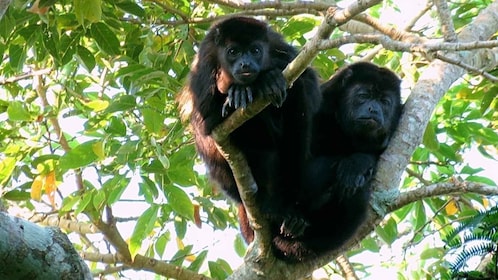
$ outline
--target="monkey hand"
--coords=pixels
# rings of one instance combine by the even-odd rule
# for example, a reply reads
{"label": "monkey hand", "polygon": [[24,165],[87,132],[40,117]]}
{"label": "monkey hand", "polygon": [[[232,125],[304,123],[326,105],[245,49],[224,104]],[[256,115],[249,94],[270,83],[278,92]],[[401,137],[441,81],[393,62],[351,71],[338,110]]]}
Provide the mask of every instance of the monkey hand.
{"label": "monkey hand", "polygon": [[261,75],[258,82],[258,94],[270,100],[271,104],[277,107],[281,107],[287,96],[287,82],[283,75],[281,69],[273,69]]}
{"label": "monkey hand", "polygon": [[253,99],[253,93],[251,87],[247,85],[232,84],[229,88],[227,93],[227,97],[223,105],[222,110],[222,116],[225,117],[229,114],[231,108],[234,110],[240,107],[242,108],[246,108],[248,104],[252,103]]}
{"label": "monkey hand", "polygon": [[301,236],[305,233],[304,232],[309,225],[305,218],[300,215],[292,215],[290,214],[285,216],[282,223],[280,227],[280,234],[286,237],[296,238]]}
{"label": "monkey hand", "polygon": [[347,198],[352,196],[360,189],[368,186],[374,175],[376,160],[375,156],[368,154],[360,153],[356,153],[348,157],[343,158],[339,163],[337,169],[337,183],[339,187],[337,190],[339,191],[338,195],[342,198]]}

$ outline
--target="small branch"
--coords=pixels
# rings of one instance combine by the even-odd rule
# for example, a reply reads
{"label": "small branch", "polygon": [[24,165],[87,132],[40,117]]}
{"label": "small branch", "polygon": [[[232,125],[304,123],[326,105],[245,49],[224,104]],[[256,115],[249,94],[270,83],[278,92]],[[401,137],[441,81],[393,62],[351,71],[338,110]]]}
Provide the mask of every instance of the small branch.
{"label": "small branch", "polygon": [[427,186],[427,185],[431,185],[431,181],[430,183],[429,181],[424,179],[422,174],[420,174],[414,171],[409,168],[404,169],[409,176],[417,178],[421,183]]}
{"label": "small branch", "polygon": [[160,7],[166,12],[169,13],[176,15],[177,15],[185,21],[189,20],[188,19],[188,14],[187,14],[182,11],[175,8],[168,4],[171,2],[162,3],[164,2],[162,1],[152,0],[154,1],[149,1]]}
{"label": "small branch", "polygon": [[111,218],[108,223],[106,223],[100,219],[94,222],[94,223],[100,230],[106,238],[113,246],[119,255],[120,260],[127,264],[132,263],[132,258],[129,249],[128,245],[121,235],[117,229],[115,222]]}
{"label": "small branch", "polygon": [[462,68],[469,72],[484,76],[486,78],[496,83],[498,83],[498,77],[496,77],[485,71],[472,66],[463,62],[459,60],[453,59],[449,57],[443,55],[439,53],[436,53],[432,54],[434,58],[436,58],[448,63],[452,64],[457,65]]}
{"label": "small branch", "polygon": [[242,1],[216,0],[208,0],[208,2],[232,8],[246,11],[257,10],[274,9],[291,11],[297,9],[304,9],[319,10],[323,11],[336,3],[329,3],[318,1],[299,1],[287,3],[279,1],[269,1],[249,3]]}
{"label": "small branch", "polygon": [[345,255],[341,254],[335,260],[339,267],[345,280],[357,280],[361,279],[355,274],[355,271],[352,265],[349,261],[349,260]]}
{"label": "small branch", "polygon": [[0,0],[0,21],[3,17],[3,16],[8,8],[11,2],[11,0]]}
{"label": "small branch", "polygon": [[386,25],[382,23],[377,19],[369,15],[365,14],[360,14],[354,18],[354,20],[361,22],[370,26],[382,33],[388,36],[394,40],[411,42],[412,43],[420,43],[424,42],[425,38],[423,38],[413,33],[412,33],[398,29],[392,26]]}
{"label": "small branch", "polygon": [[426,53],[438,51],[460,51],[482,49],[488,49],[498,47],[498,40],[465,42],[458,42],[454,43],[437,41],[422,43],[403,42],[394,40],[385,35],[365,34],[356,34],[354,35],[344,36],[339,38],[321,41],[318,46],[319,50],[324,50],[338,47],[346,44],[355,43],[362,43],[381,44],[386,49],[394,51],[411,52],[417,52]]}
{"label": "small branch", "polygon": [[3,85],[11,83],[15,83],[21,80],[36,76],[40,76],[45,75],[51,73],[52,69],[53,68],[46,68],[44,69],[36,70],[29,73],[23,74],[22,75],[8,78],[0,78],[0,85]]}
{"label": "small branch", "polygon": [[[155,274],[179,280],[210,280],[211,278],[194,272],[180,266],[173,265],[166,262],[155,259],[138,254],[134,258],[133,262],[123,258],[122,254],[103,254],[91,252],[83,252],[81,254],[82,258],[88,261],[109,264],[116,264],[123,263],[126,269],[143,270],[155,273]],[[98,273],[103,274],[104,272]]]}
{"label": "small branch", "polygon": [[437,8],[439,18],[441,25],[441,29],[444,37],[444,41],[451,42],[457,41],[457,37],[451,16],[451,13],[446,1],[447,0],[434,0],[434,3]]}
{"label": "small branch", "polygon": [[418,201],[424,198],[426,198],[444,195],[450,195],[466,193],[474,193],[489,196],[498,195],[498,188],[495,186],[490,186],[472,182],[461,182],[456,179],[452,179],[451,181],[447,182],[438,183],[418,188],[414,190],[408,191],[400,194],[399,198],[391,205],[389,207],[388,211],[391,212],[411,203]]}
{"label": "small branch", "polygon": [[58,214],[53,215],[41,214],[39,213],[28,219],[32,222],[39,223],[50,226],[57,227],[70,231],[75,232],[82,234],[90,234],[97,233],[100,231],[93,224],[89,223],[73,221],[59,216]]}
{"label": "small branch", "polygon": [[434,4],[433,4],[432,0],[428,0],[426,6],[416,15],[414,17],[406,26],[404,29],[405,30],[412,30],[415,25],[420,18],[424,15],[432,8]]}
{"label": "small branch", "polygon": [[102,270],[92,273],[94,277],[99,277],[99,279],[103,279],[105,277],[101,277],[101,276],[110,274],[119,273],[130,269],[130,267],[126,266],[109,266]]}

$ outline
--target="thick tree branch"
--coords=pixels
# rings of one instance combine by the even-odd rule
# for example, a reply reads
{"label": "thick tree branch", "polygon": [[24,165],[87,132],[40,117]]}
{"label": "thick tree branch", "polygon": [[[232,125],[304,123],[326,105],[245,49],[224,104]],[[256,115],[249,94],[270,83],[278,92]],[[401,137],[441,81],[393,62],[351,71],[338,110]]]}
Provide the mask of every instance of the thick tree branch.
{"label": "thick tree branch", "polygon": [[41,227],[25,220],[10,216],[0,211],[0,257],[0,279],[69,279],[86,280],[93,279],[90,271],[78,254],[67,236],[57,228],[49,227]]}

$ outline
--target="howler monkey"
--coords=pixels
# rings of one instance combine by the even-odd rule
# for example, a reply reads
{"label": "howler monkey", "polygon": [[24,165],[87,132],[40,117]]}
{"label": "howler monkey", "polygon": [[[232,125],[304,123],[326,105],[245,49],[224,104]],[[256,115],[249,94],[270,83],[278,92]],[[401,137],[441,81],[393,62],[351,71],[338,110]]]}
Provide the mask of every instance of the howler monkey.
{"label": "howler monkey", "polygon": [[200,45],[196,60],[193,65],[188,82],[180,100],[184,110],[192,104],[190,119],[193,130],[197,151],[207,167],[208,174],[211,180],[222,189],[225,194],[239,204],[239,217],[243,236],[250,243],[253,238],[253,230],[249,227],[233,175],[228,163],[218,151],[210,134],[233,110],[251,103],[258,96],[268,99],[272,104],[238,128],[230,136],[230,141],[242,151],[248,163],[258,187],[256,198],[263,210],[272,220],[275,234],[279,233],[280,225],[289,214],[295,203],[302,172],[310,154],[311,131],[313,114],[318,110],[321,98],[317,77],[313,70],[307,69],[288,89],[282,71],[297,54],[296,50],[284,41],[281,35],[270,29],[266,23],[252,18],[244,17],[232,17],[214,24]]}
{"label": "howler monkey", "polygon": [[348,66],[338,72],[328,81],[321,85],[323,100],[320,108],[314,119],[312,151],[314,155],[305,170],[299,203],[306,222],[306,227],[303,233],[297,236],[288,236],[278,235],[273,238],[277,255],[289,261],[298,261],[313,258],[340,247],[354,234],[365,218],[369,203],[371,179],[373,178],[378,158],[387,146],[391,136],[396,128],[402,109],[400,98],[400,79],[388,69],[379,67],[371,63],[359,62]]}

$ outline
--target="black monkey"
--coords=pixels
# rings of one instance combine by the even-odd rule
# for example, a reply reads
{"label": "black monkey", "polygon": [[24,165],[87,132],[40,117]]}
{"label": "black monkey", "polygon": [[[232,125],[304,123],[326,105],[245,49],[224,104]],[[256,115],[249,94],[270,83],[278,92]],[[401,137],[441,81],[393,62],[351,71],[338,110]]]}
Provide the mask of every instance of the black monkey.
{"label": "black monkey", "polygon": [[328,81],[321,86],[323,100],[320,108],[314,119],[312,151],[314,155],[305,170],[299,203],[306,222],[305,230],[301,233],[303,225],[297,224],[298,229],[289,229],[297,234],[289,236],[277,235],[274,240],[277,255],[289,261],[299,261],[313,258],[340,247],[354,234],[365,218],[369,204],[371,179],[373,178],[379,155],[384,151],[398,123],[402,108],[400,97],[400,79],[388,69],[379,67],[371,63],[359,62],[348,66],[338,72]]}
{"label": "black monkey", "polygon": [[239,204],[239,217],[242,233],[247,242],[252,242],[253,232],[247,223],[247,219],[232,172],[227,162],[218,151],[210,134],[234,109],[245,106],[258,96],[266,98],[273,103],[233,132],[230,136],[230,141],[244,153],[258,187],[256,198],[264,211],[274,222],[273,226],[275,234],[279,234],[281,222],[291,215],[291,210],[296,201],[301,175],[310,154],[312,118],[318,109],[321,98],[317,77],[313,70],[308,69],[288,88],[281,72],[296,55],[296,50],[284,41],[281,35],[270,29],[266,23],[252,18],[244,17],[232,17],[214,24],[200,45],[198,54],[190,74],[189,81],[180,99],[180,103],[185,110],[192,106],[190,118],[198,153],[206,165],[210,179],[220,187],[226,195]]}

